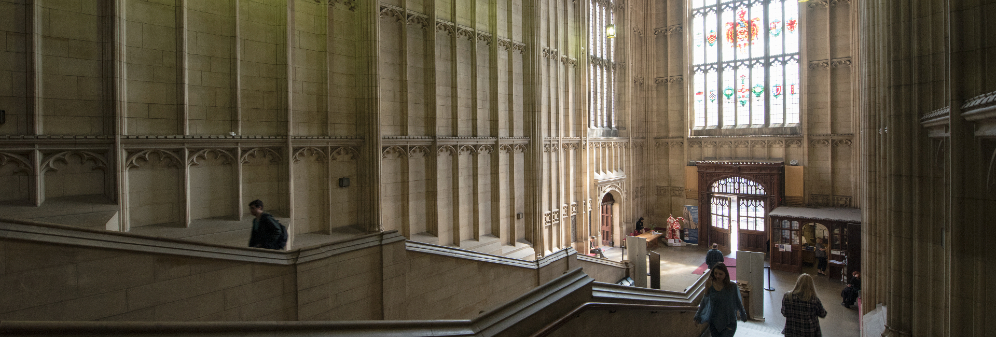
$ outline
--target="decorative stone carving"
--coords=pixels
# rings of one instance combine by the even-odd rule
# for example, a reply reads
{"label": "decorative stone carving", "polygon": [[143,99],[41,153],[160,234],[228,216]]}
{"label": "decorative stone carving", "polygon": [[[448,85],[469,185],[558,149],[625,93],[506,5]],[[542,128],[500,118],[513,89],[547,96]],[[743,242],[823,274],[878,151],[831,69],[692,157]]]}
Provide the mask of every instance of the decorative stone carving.
{"label": "decorative stone carving", "polygon": [[633,83],[636,84],[643,85],[644,83],[644,78],[642,77],[636,77],[633,79]]}
{"label": "decorative stone carving", "polygon": [[814,140],[810,140],[810,145],[816,147],[828,147],[832,144],[830,139],[812,139]]}
{"label": "decorative stone carving", "polygon": [[407,22],[407,15],[403,9],[394,6],[386,5],[381,5],[380,10],[380,18],[389,17],[394,17],[397,22]]}
{"label": "decorative stone carving", "polygon": [[22,172],[29,175],[32,171],[32,167],[31,162],[27,157],[12,153],[0,152],[0,167],[13,163],[17,167],[16,172]]}
{"label": "decorative stone carving", "polygon": [[506,153],[511,153],[513,150],[512,146],[511,146],[507,144],[502,144],[500,145],[499,146],[499,151]]}
{"label": "decorative stone carving", "polygon": [[802,145],[802,140],[800,139],[791,139],[786,141],[786,146],[789,147],[801,147]]}
{"label": "decorative stone carving", "polygon": [[477,150],[475,146],[471,145],[460,145],[459,148],[459,153],[462,154],[465,152],[469,154],[476,154]]}
{"label": "decorative stone carving", "polygon": [[643,29],[640,27],[634,26],[632,30],[634,34],[634,35],[642,37],[644,33],[643,34]]}
{"label": "decorative stone carving", "polygon": [[281,158],[279,154],[276,150],[268,148],[253,148],[243,153],[240,158],[240,163],[249,163],[249,157],[255,158],[264,157],[269,157],[271,163],[276,163],[280,162]]}
{"label": "decorative stone carving", "polygon": [[654,83],[656,84],[660,84],[668,82],[666,77],[657,77],[654,79]]}
{"label": "decorative stone carving", "polygon": [[340,5],[340,4],[347,8],[350,12],[351,11],[355,12],[357,8],[357,0],[329,0],[329,7],[333,7],[336,5]]}
{"label": "decorative stone carving", "polygon": [[830,64],[831,62],[831,67],[835,68],[840,67],[849,67],[853,64],[850,57],[845,57],[843,58],[831,59]]}
{"label": "decorative stone carving", "polygon": [[451,155],[451,156],[457,153],[456,148],[450,145],[441,145],[437,147],[437,156],[445,153]]}
{"label": "decorative stone carving", "polygon": [[235,156],[228,151],[220,149],[203,149],[194,153],[189,156],[187,166],[197,166],[201,164],[197,161],[200,159],[207,159],[207,155],[210,153],[214,153],[218,158],[224,158],[223,164],[227,165],[230,164],[236,160]]}
{"label": "decorative stone carving", "polygon": [[[350,160],[354,160],[358,159],[358,149],[354,147],[346,146],[339,147],[333,147],[329,154],[329,159],[335,161],[341,159]],[[409,156],[411,156],[412,149],[419,148],[423,148],[427,153],[427,149],[423,146],[416,146],[409,150]]]}
{"label": "decorative stone carving", "polygon": [[457,37],[461,37],[465,38],[469,40],[473,40],[476,39],[476,34],[475,30],[471,29],[471,28],[460,25],[453,25],[456,27],[456,31]]}
{"label": "decorative stone carving", "polygon": [[561,57],[561,61],[564,65],[571,66],[576,66],[577,62],[577,60],[573,58],[571,58],[565,55]]}
{"label": "decorative stone carving", "polygon": [[409,11],[407,14],[407,18],[406,22],[409,26],[415,24],[420,25],[423,30],[427,29],[429,26],[429,17],[419,13]]}
{"label": "decorative stone carving", "polygon": [[527,148],[526,147],[525,145],[519,144],[515,144],[514,147],[514,151],[518,153],[525,153]]}
{"label": "decorative stone carving", "polygon": [[815,60],[809,62],[809,69],[813,69],[822,68],[826,69],[830,67],[830,63],[829,60]]}
{"label": "decorative stone carving", "polygon": [[498,46],[500,48],[504,50],[504,51],[508,51],[512,49],[513,45],[513,43],[511,40],[499,37],[497,40]]}
{"label": "decorative stone carving", "polygon": [[[46,172],[50,170],[55,171],[59,170],[55,166],[55,162],[61,162],[67,165],[69,164],[67,157],[71,155],[79,156],[84,163],[89,161],[95,164],[94,169],[98,169],[103,170],[107,168],[107,162],[103,155],[101,155],[88,151],[64,151],[48,156],[42,161],[41,166],[40,173],[44,174]],[[2,154],[0,154],[0,166],[6,164]]]}
{"label": "decorative stone carving", "polygon": [[441,32],[439,31],[445,32],[451,37],[456,35],[456,27],[454,23],[441,20],[437,20],[436,25],[436,32]]}
{"label": "decorative stone carving", "polygon": [[493,38],[491,34],[484,32],[477,32],[477,39],[479,42],[483,42],[488,45],[491,45]]}
{"label": "decorative stone carving", "polygon": [[669,193],[671,197],[680,197],[685,195],[685,187],[673,186],[669,188]]}
{"label": "decorative stone carving", "polygon": [[328,157],[325,152],[321,149],[316,147],[302,147],[295,151],[292,157],[293,162],[298,162],[302,160],[306,157],[315,156],[317,160],[321,162],[325,161]]}
{"label": "decorative stone carving", "polygon": [[138,168],[141,161],[147,162],[150,161],[149,155],[156,154],[160,157],[160,162],[166,162],[167,165],[179,168],[183,162],[179,155],[171,151],[156,149],[147,149],[149,150],[144,150],[129,156],[126,162],[126,168]]}
{"label": "decorative stone carving", "polygon": [[489,154],[493,152],[493,146],[489,145],[479,145],[476,150],[476,153],[481,154]]}
{"label": "decorative stone carving", "polygon": [[852,144],[852,140],[850,139],[834,139],[832,145],[836,147],[842,146],[846,146],[850,147]]}
{"label": "decorative stone carving", "polygon": [[559,51],[556,49],[551,48],[547,47],[543,47],[542,50],[542,55],[544,58],[556,60],[559,58]]}

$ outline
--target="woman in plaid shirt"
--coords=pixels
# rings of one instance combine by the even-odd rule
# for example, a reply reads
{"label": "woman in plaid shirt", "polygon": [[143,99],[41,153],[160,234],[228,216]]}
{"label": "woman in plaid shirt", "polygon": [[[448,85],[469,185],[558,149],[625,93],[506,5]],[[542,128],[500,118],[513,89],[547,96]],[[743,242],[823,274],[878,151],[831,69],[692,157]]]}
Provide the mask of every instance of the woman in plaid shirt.
{"label": "woman in plaid shirt", "polygon": [[808,274],[800,275],[794,288],[791,292],[786,293],[783,298],[781,312],[786,319],[786,325],[782,332],[786,336],[792,337],[801,336],[811,336],[822,337],[819,322],[819,318],[825,318],[827,313],[816,293],[813,278]]}

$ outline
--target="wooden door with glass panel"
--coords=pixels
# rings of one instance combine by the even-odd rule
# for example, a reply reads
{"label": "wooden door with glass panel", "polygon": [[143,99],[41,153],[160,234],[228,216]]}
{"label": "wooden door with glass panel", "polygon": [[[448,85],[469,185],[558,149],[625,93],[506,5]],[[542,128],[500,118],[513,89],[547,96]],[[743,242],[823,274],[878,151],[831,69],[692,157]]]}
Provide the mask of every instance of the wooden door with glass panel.
{"label": "wooden door with glass panel", "polygon": [[738,243],[737,249],[742,251],[765,252],[766,250],[767,233],[765,229],[765,201],[766,197],[740,197],[738,200]]}
{"label": "wooden door with glass panel", "polygon": [[711,223],[709,239],[713,243],[728,247],[730,246],[731,203],[731,198],[724,196],[717,196],[713,195],[711,203]]}
{"label": "wooden door with glass panel", "polygon": [[772,269],[798,272],[801,270],[801,262],[802,258],[801,249],[801,226],[800,221],[772,218],[772,224],[771,253],[770,258]]}

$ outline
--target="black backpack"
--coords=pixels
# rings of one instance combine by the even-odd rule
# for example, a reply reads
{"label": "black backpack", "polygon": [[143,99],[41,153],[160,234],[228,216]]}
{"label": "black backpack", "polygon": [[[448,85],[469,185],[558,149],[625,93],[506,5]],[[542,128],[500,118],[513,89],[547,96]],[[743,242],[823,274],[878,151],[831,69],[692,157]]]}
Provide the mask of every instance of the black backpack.
{"label": "black backpack", "polygon": [[280,231],[280,235],[277,240],[277,249],[284,249],[288,240],[288,234],[286,226],[282,225],[277,219],[271,218],[274,223],[279,227]]}

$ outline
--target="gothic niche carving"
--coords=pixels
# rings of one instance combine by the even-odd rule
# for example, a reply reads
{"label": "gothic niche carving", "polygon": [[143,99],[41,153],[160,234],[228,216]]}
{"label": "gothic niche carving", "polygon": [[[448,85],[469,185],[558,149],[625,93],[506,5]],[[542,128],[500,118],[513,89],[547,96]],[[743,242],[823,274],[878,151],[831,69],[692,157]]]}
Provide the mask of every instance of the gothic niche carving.
{"label": "gothic niche carving", "polygon": [[[56,171],[59,169],[54,165],[60,162],[65,165],[69,165],[68,156],[74,156],[79,157],[82,163],[90,162],[94,164],[93,170],[105,170],[107,167],[107,162],[103,155],[101,155],[87,151],[64,151],[49,156],[42,161],[40,172],[43,174],[48,171]],[[6,160],[4,160],[2,155],[0,155],[0,166],[6,165]]]}

